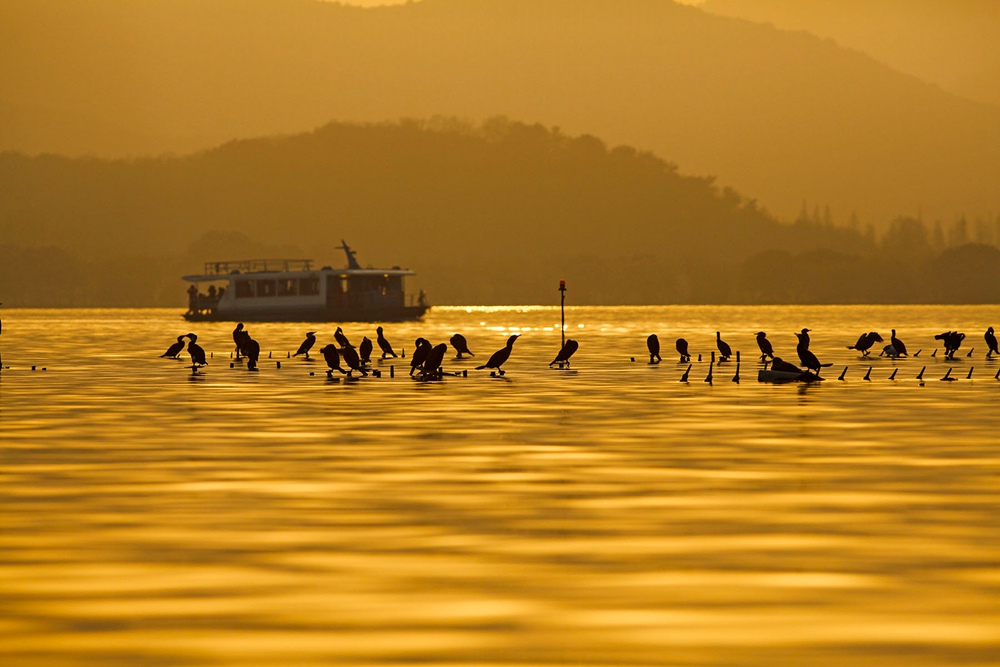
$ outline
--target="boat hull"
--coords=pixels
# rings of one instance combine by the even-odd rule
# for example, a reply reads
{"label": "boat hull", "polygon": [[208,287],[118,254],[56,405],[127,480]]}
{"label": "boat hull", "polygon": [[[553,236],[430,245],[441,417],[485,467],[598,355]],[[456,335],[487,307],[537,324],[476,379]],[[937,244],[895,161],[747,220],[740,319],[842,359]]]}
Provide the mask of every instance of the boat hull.
{"label": "boat hull", "polygon": [[390,308],[347,309],[332,310],[319,308],[303,309],[258,309],[234,310],[192,313],[188,312],[183,315],[184,319],[191,322],[368,322],[390,322],[411,321],[420,320],[431,306],[405,306]]}

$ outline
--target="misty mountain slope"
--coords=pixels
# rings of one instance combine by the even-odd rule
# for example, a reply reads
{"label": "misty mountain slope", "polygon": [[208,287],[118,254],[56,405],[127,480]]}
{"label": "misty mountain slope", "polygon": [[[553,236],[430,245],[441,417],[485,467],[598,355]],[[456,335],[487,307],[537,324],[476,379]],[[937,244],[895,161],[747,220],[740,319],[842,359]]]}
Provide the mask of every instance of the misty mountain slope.
{"label": "misty mountain slope", "polygon": [[[649,150],[757,196],[769,208],[790,219],[805,201],[829,203],[841,220],[856,210],[867,223],[918,210],[934,219],[996,209],[995,183],[1000,181],[1000,119],[993,109],[966,102],[830,42],[743,21],[723,18],[664,0],[429,0],[396,7],[363,9],[299,0],[36,0],[5,4],[0,11],[0,97],[22,106],[63,110],[102,120],[150,141],[119,141],[118,151],[179,151],[235,138],[309,129],[332,119],[362,121],[446,115],[478,120],[502,113]],[[100,140],[89,150],[110,154],[111,141]],[[37,149],[14,137],[8,145],[30,152]]]}
{"label": "misty mountain slope", "polygon": [[805,30],[821,37],[834,39],[843,46],[860,50],[899,70],[940,85],[945,89],[968,98],[1000,107],[1000,45],[996,38],[1000,28],[1000,6],[993,0],[707,0],[700,6],[711,13],[769,23],[784,29]]}
{"label": "misty mountain slope", "polygon": [[[656,156],[625,147],[610,149],[593,136],[571,137],[543,127],[495,119],[478,128],[446,120],[385,125],[329,125],[308,134],[233,142],[197,155],[136,160],[112,160],[0,154],[0,240],[23,249],[53,245],[85,261],[133,257],[187,257],[186,272],[198,270],[203,262],[236,258],[254,248],[241,238],[323,262],[342,263],[341,238],[357,249],[363,264],[409,266],[420,271],[422,284],[442,303],[534,302],[556,272],[587,286],[590,302],[656,302],[664,298],[691,298],[696,291],[728,295],[731,277],[701,278],[718,266],[737,265],[750,254],[774,247],[789,250],[820,246],[851,250],[864,246],[857,234],[822,227],[806,228],[782,225],[730,189],[718,190],[709,179],[687,177]],[[688,287],[677,281],[683,272]]]}

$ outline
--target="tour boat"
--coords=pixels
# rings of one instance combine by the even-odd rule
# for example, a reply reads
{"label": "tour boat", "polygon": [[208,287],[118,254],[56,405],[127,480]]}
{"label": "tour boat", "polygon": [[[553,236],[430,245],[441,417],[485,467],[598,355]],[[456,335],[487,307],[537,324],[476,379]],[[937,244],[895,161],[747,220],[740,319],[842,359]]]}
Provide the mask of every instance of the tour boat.
{"label": "tour boat", "polygon": [[[313,260],[297,259],[243,260],[206,262],[203,273],[182,277],[192,285],[188,288],[189,304],[183,318],[189,321],[236,321],[383,322],[420,319],[428,309],[422,289],[416,297],[404,294],[403,279],[416,273],[396,266],[390,269],[362,268],[355,259],[355,252],[343,242],[348,264],[347,269],[335,269],[329,266],[313,269]],[[209,285],[203,293],[198,287],[203,284]]]}

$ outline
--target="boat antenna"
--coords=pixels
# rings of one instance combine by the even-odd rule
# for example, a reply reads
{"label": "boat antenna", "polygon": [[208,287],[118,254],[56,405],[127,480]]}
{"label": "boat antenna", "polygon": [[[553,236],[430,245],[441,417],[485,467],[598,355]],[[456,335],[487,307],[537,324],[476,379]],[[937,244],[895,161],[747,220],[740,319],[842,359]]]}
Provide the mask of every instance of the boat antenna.
{"label": "boat antenna", "polygon": [[342,238],[342,245],[337,247],[339,249],[343,249],[347,257],[348,265],[348,269],[361,269],[361,267],[355,258],[356,252],[351,249]]}

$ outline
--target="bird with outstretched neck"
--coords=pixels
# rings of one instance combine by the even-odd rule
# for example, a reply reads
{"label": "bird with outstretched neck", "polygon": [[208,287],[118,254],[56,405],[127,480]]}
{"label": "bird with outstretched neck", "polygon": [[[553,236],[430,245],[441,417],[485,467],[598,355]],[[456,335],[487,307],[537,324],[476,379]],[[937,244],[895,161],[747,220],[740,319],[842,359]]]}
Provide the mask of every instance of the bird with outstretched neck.
{"label": "bird with outstretched neck", "polygon": [[185,335],[177,336],[176,342],[170,345],[164,354],[160,355],[160,358],[172,358],[177,359],[182,351],[184,350],[185,344]]}
{"label": "bird with outstretched neck", "polygon": [[732,356],[731,346],[721,339],[721,333],[717,331],[716,334],[717,339],[716,342],[720,355],[719,362],[726,361]]}
{"label": "bird with outstretched neck", "polygon": [[463,355],[476,356],[469,349],[467,340],[461,333],[455,333],[450,339],[450,343],[455,349],[457,354],[456,359],[462,359]]}
{"label": "bird with outstretched neck", "polygon": [[578,342],[572,339],[567,339],[565,343],[553,361],[549,365],[550,367],[557,364],[568,366],[570,365],[570,359],[573,355],[578,350],[579,346]]}
{"label": "bird with outstretched neck", "polygon": [[306,360],[310,360],[309,352],[315,343],[316,339],[315,332],[311,331],[307,332],[305,340],[300,345],[297,350],[292,356],[296,357],[300,355],[304,355]]}
{"label": "bird with outstretched neck", "polygon": [[393,350],[391,345],[384,335],[383,331],[383,327],[380,326],[376,328],[377,337],[376,341],[381,351],[381,358],[384,360],[388,355],[396,359],[397,355]]}
{"label": "bird with outstretched neck", "polygon": [[650,357],[649,364],[654,364],[658,363],[662,360],[660,354],[660,343],[656,333],[648,335],[647,340],[647,347]]}
{"label": "bird with outstretched neck", "polygon": [[756,332],[756,341],[761,352],[761,361],[764,361],[769,358],[773,360],[774,358],[773,347],[770,341],[766,337],[766,333],[762,331]]}
{"label": "bird with outstretched neck", "polygon": [[514,344],[520,334],[515,334],[510,336],[507,340],[505,347],[495,352],[485,364],[476,368],[476,370],[490,369],[501,375],[505,373],[501,367],[510,357]]}

